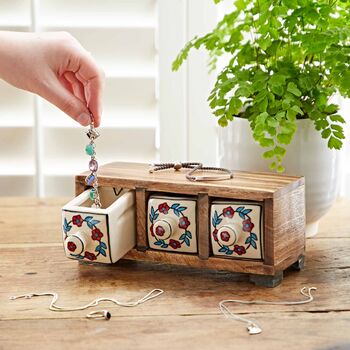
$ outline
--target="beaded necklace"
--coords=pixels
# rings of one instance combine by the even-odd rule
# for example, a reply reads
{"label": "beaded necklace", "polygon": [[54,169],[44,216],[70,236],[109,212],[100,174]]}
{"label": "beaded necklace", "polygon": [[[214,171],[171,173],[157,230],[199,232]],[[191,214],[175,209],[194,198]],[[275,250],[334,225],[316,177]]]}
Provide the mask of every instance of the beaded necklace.
{"label": "beaded necklace", "polygon": [[88,186],[92,186],[89,196],[93,203],[91,207],[94,208],[101,208],[100,195],[99,196],[98,181],[97,173],[98,167],[98,163],[96,159],[95,140],[100,136],[99,132],[95,129],[94,124],[93,117],[91,114],[91,120],[89,129],[86,133],[90,141],[86,146],[85,149],[86,154],[90,156],[91,158],[88,166],[91,173],[86,177],[85,182]]}

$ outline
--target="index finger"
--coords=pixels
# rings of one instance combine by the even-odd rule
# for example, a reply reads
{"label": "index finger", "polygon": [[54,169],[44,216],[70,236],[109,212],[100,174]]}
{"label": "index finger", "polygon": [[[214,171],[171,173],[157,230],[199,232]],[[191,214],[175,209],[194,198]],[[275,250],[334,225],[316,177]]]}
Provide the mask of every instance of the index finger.
{"label": "index finger", "polygon": [[99,126],[101,121],[102,109],[102,99],[103,89],[104,75],[103,71],[99,68],[93,59],[91,55],[85,52],[80,56],[79,67],[75,74],[78,80],[81,81],[84,86],[84,90],[87,106],[91,112],[94,119],[95,126]]}

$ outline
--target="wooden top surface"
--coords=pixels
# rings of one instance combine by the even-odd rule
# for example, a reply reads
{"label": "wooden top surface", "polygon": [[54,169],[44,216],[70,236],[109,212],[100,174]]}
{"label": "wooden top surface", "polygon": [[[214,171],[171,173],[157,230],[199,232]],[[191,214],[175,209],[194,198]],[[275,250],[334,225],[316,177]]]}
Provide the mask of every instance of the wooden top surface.
{"label": "wooden top surface", "polygon": [[[153,190],[192,193],[204,192],[214,196],[225,196],[231,193],[239,193],[242,198],[256,197],[257,200],[265,198],[271,198],[289,191],[305,183],[303,177],[285,175],[270,173],[265,173],[234,171],[234,178],[229,180],[192,182],[186,179],[185,175],[190,169],[181,169],[179,172],[172,169],[161,170],[153,173],[149,173],[149,164],[137,163],[114,162],[101,166],[98,171],[99,183],[102,186],[108,185],[114,180],[118,180],[123,186],[128,188],[143,187]],[[77,176],[78,181],[84,182],[87,173]],[[211,172],[196,172],[195,175],[205,175],[210,176]]]}
{"label": "wooden top surface", "polygon": [[[222,349],[299,350],[335,348],[337,344],[345,344],[344,349],[350,348],[350,229],[348,223],[350,200],[340,200],[321,222],[319,235],[306,241],[306,269],[300,272],[287,271],[283,283],[274,289],[268,289],[250,284],[246,275],[209,271],[128,261],[122,261],[112,266],[85,266],[64,257],[61,238],[61,208],[69,199],[1,198],[0,205],[1,241],[0,246],[0,349],[62,349],[66,348],[85,349],[189,349],[193,350]],[[47,297],[9,301],[9,296],[33,292],[44,292],[51,291],[59,293],[59,305],[72,306],[82,305],[98,297],[107,296],[126,301],[138,299],[154,288],[162,288],[166,292],[160,297],[134,308],[125,308],[105,304],[90,310],[107,309],[113,314],[110,321],[85,320],[86,311],[60,313],[49,311],[48,307],[51,299]],[[230,309],[249,319],[253,318],[263,329],[262,335],[248,336],[244,324],[226,319],[219,311],[218,304],[221,299],[300,300],[299,289],[304,286],[316,286],[314,302],[298,306],[266,305],[232,305]]]}

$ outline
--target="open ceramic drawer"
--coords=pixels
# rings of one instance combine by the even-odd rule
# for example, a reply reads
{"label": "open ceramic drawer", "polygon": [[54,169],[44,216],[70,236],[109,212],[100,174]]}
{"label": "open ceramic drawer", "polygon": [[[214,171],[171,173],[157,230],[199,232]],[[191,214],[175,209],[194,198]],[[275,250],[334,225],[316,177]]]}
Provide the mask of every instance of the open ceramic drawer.
{"label": "open ceramic drawer", "polygon": [[86,261],[104,263],[114,263],[124,256],[127,252],[135,246],[135,196],[133,191],[122,190],[118,195],[113,187],[101,187],[100,193],[102,208],[91,208],[91,201],[89,198],[90,189],[85,191],[64,206],[62,210],[63,237],[65,253],[68,258]]}

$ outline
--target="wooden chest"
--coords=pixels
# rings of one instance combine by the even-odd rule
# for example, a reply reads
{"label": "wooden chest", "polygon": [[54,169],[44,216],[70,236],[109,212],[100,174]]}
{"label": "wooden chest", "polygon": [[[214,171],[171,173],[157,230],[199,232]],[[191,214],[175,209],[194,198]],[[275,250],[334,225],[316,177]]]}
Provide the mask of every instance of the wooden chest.
{"label": "wooden chest", "polygon": [[[283,280],[283,271],[292,265],[299,270],[303,265],[305,242],[305,219],[304,178],[291,176],[267,173],[235,172],[233,179],[220,181],[194,182],[188,181],[185,177],[186,170],[182,169],[178,171],[171,169],[149,174],[149,166],[145,164],[125,163],[110,163],[99,168],[99,184],[102,189],[110,189],[117,195],[122,190],[130,190],[134,192],[134,229],[127,235],[135,235],[130,243],[133,247],[122,258],[179,265],[187,265],[197,268],[222,270],[249,274],[252,282],[271,287],[278,285]],[[85,182],[86,173],[76,176],[76,194],[79,195],[87,189]],[[108,243],[105,247],[112,249]],[[110,263],[116,260],[111,258]]]}

